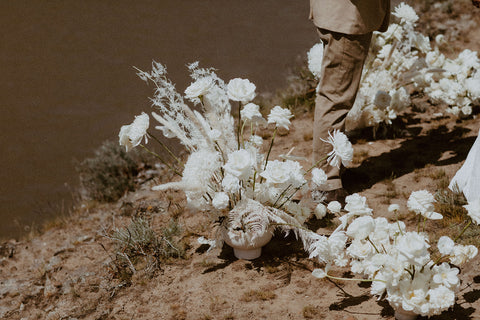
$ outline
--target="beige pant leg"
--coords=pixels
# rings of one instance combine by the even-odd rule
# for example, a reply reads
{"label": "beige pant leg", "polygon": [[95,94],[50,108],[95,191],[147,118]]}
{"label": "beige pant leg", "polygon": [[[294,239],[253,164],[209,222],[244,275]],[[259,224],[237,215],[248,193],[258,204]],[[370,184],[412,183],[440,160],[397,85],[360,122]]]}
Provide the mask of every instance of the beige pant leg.
{"label": "beige pant leg", "polygon": [[[319,35],[324,45],[324,52],[321,77],[319,81],[319,90],[316,96],[313,132],[313,164],[327,155],[332,149],[331,145],[322,141],[328,139],[328,133],[336,129],[344,132],[346,115],[353,105],[359,86],[364,62],[367,56],[372,34],[358,35],[349,35],[332,32],[318,28]],[[328,175],[328,184],[323,191],[335,190],[342,187],[339,168],[328,165],[325,160],[320,166]]]}

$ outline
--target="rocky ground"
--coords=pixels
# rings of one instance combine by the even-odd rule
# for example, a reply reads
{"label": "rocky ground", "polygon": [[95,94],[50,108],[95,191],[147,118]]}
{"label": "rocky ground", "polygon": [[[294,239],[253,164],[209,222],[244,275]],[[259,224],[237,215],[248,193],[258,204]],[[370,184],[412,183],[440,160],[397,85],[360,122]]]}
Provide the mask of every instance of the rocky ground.
{"label": "rocky ground", "polygon": [[[393,319],[393,311],[388,303],[370,296],[368,285],[314,278],[310,271],[319,266],[302,251],[302,246],[294,237],[277,234],[264,248],[261,258],[251,261],[237,260],[228,246],[210,251],[196,240],[200,237],[213,238],[209,222],[202,214],[185,208],[185,200],[180,192],[157,193],[150,191],[150,187],[165,173],[144,172],[137,190],[127,194],[115,203],[104,204],[88,201],[81,202],[69,217],[51,224],[44,233],[19,241],[11,240],[0,245],[0,318],[5,319],[331,319]],[[395,123],[395,130],[391,128],[377,134],[377,139],[373,139],[371,130],[362,131],[352,138],[355,152],[354,162],[345,172],[344,181],[347,191],[365,196],[375,215],[388,216],[387,206],[392,203],[400,204],[405,221],[411,221],[405,205],[411,191],[425,189],[434,192],[445,187],[462,164],[480,129],[480,122],[476,116],[461,120],[446,116],[434,116],[441,108],[418,96],[414,97],[414,103],[405,116]],[[450,39],[452,55],[466,48],[480,52],[480,42],[478,30],[480,9],[476,9],[467,1],[445,1],[451,6],[439,7],[429,1],[415,1],[415,8],[422,11],[420,27],[431,37],[444,32]],[[115,245],[113,232],[129,225],[133,216],[147,220],[158,235],[170,232],[178,250],[168,251],[173,257],[155,260],[155,250],[142,252],[133,267],[121,258],[128,248]],[[480,257],[477,257],[461,271],[462,284],[455,307],[433,319],[480,319]],[[293,154],[310,158],[312,130],[312,113],[307,110],[296,115],[290,130],[276,139],[275,154],[285,153],[295,146]],[[461,216],[453,215],[432,226],[434,237],[458,231],[465,223]],[[334,217],[324,220],[310,220],[308,226],[320,232],[331,230]],[[479,227],[472,227],[463,242],[480,244],[478,240]]]}

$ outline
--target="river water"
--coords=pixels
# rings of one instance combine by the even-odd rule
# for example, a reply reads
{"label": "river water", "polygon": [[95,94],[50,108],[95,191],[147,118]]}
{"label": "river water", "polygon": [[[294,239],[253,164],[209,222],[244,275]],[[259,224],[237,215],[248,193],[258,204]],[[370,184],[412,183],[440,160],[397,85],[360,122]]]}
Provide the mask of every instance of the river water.
{"label": "river water", "polygon": [[0,145],[1,154],[0,185],[0,238],[17,237],[63,209],[62,202],[68,204],[71,190],[78,182],[73,161],[87,158],[105,140],[116,140],[121,125],[130,123],[135,115],[150,108],[149,97],[153,90],[137,77],[133,66],[149,71],[152,59],[165,64],[180,93],[190,82],[185,64],[199,60],[201,66],[218,68],[218,75],[226,81],[235,77],[248,78],[257,85],[257,92],[272,92],[286,86],[286,78],[295,62],[302,58],[317,39],[314,27],[308,19],[308,1],[280,0],[135,0],[47,0],[16,0],[12,1],[0,1],[0,92],[1,124]]}

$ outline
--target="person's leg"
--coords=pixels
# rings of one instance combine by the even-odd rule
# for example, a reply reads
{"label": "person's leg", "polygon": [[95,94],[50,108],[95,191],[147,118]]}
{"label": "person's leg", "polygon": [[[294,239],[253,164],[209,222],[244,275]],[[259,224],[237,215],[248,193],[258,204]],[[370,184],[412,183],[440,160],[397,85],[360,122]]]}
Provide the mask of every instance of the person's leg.
{"label": "person's leg", "polygon": [[[360,35],[348,35],[317,29],[324,46],[324,51],[321,76],[315,104],[315,110],[313,132],[313,165],[333,149],[331,145],[322,141],[328,139],[328,133],[336,129],[344,131],[346,115],[353,105],[359,86],[364,62],[367,56],[372,34]],[[330,166],[324,162],[319,165],[328,175],[328,185],[321,191],[329,191],[342,188],[339,168]]]}

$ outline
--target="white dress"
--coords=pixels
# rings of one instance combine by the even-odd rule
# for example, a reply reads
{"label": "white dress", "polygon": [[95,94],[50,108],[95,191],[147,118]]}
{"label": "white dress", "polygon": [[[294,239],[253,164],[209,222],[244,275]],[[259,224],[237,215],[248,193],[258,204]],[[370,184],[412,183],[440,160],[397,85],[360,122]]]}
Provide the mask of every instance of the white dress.
{"label": "white dress", "polygon": [[473,145],[468,154],[464,164],[457,172],[451,181],[449,187],[452,190],[454,190],[454,185],[457,184],[461,192],[462,190],[468,202],[472,202],[477,199],[480,199],[480,130],[476,140]]}

